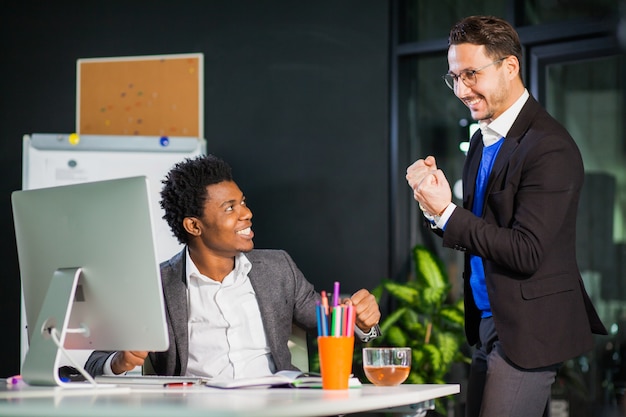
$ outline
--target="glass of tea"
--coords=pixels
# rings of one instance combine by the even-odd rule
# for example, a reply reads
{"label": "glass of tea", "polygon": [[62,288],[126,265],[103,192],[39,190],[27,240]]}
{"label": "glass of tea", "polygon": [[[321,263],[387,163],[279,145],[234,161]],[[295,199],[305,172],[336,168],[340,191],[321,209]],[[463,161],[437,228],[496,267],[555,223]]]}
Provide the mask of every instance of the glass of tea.
{"label": "glass of tea", "polygon": [[407,347],[369,347],[363,349],[363,364],[364,372],[368,380],[373,384],[379,386],[394,386],[403,383],[407,378],[410,372],[411,364],[411,348]]}

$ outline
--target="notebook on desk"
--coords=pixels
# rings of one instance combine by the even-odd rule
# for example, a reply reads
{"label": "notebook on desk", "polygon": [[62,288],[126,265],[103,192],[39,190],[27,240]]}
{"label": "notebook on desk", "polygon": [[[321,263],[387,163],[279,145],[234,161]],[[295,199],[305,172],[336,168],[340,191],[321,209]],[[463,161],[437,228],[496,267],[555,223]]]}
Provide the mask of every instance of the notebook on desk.
{"label": "notebook on desk", "polygon": [[206,383],[206,379],[201,377],[185,376],[170,376],[148,375],[101,375],[95,377],[96,383],[124,385],[158,385],[165,386],[169,384],[188,383],[196,385],[202,385]]}

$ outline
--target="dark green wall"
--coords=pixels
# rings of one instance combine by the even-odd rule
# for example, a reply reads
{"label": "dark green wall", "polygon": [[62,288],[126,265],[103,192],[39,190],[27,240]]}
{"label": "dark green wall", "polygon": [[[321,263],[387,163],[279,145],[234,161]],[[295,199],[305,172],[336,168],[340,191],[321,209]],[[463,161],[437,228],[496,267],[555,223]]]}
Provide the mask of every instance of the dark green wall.
{"label": "dark green wall", "polygon": [[19,277],[9,194],[21,187],[21,135],[29,133],[72,133],[75,125],[76,60],[80,58],[203,52],[205,61],[205,133],[209,151],[229,161],[254,213],[255,244],[260,248],[282,248],[288,250],[310,281],[320,289],[328,289],[334,279],[342,282],[345,292],[376,285],[388,272],[388,2],[377,0],[306,1],[270,0],[147,2],[113,0],[105,3],[74,1],[23,1],[3,6],[0,16],[1,61],[0,76],[0,222],[3,270],[0,297],[0,314],[4,341],[1,348],[0,377],[19,372]]}

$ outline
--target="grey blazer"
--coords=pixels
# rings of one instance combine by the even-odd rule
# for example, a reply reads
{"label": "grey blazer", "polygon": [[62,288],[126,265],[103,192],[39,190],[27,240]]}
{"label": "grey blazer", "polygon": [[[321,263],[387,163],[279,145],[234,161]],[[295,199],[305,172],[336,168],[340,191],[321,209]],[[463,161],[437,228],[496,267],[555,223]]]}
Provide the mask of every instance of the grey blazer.
{"label": "grey blazer", "polygon": [[[315,332],[317,327],[315,306],[319,296],[288,254],[281,250],[254,250],[246,254],[252,265],[249,277],[256,294],[269,347],[277,370],[296,369],[291,363],[291,356],[287,343],[291,333],[292,323],[309,332]],[[150,352],[149,359],[155,373],[159,375],[185,375],[188,359],[188,314],[185,266],[185,249],[169,260],[162,263],[160,267],[170,342],[169,350],[162,352]],[[86,362],[85,369],[92,375],[102,375],[105,361],[113,352],[95,351]]]}

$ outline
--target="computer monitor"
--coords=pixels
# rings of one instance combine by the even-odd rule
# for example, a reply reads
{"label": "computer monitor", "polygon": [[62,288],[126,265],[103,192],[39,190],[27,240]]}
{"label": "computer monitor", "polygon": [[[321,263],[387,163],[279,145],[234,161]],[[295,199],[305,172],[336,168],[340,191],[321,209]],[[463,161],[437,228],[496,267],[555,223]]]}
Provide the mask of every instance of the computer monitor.
{"label": "computer monitor", "polygon": [[153,226],[148,179],[144,176],[12,192],[12,202],[21,280],[28,329],[29,347],[22,368],[22,378],[30,385],[64,385],[58,374],[58,366],[61,353],[50,336],[50,329],[55,328],[65,349],[162,351],[168,348],[169,342]]}

